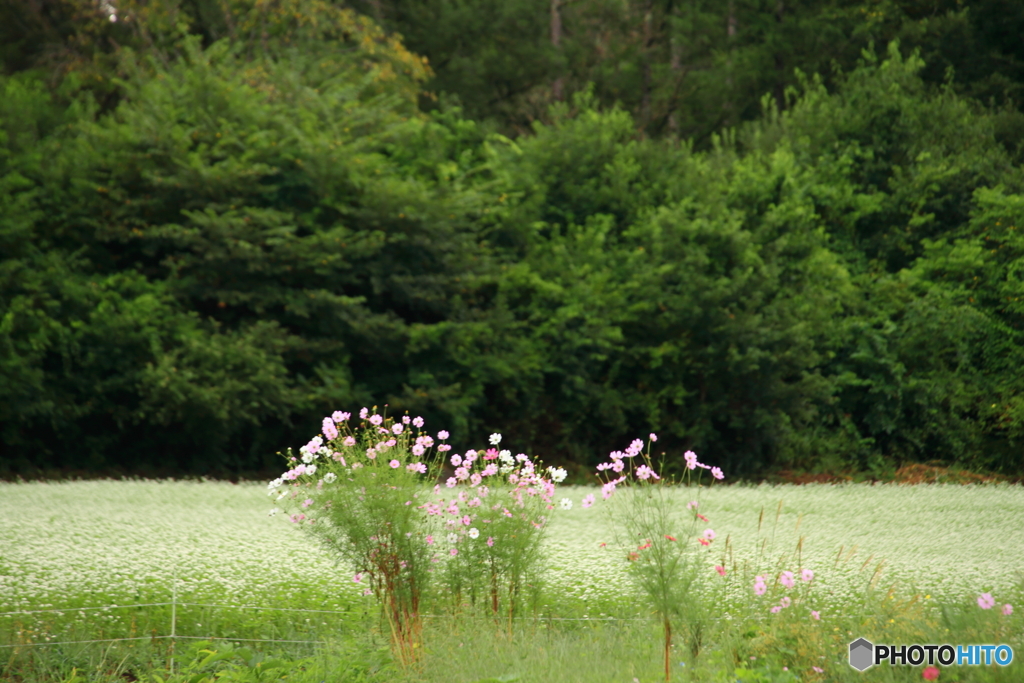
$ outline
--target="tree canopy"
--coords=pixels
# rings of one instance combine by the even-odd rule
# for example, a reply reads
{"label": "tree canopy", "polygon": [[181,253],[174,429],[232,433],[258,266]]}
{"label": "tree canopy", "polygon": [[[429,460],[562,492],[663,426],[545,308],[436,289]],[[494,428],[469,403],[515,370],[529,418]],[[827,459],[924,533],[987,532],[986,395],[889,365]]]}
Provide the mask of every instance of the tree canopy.
{"label": "tree canopy", "polygon": [[656,431],[669,466],[679,467],[686,448],[705,453],[733,474],[753,476],[777,467],[883,474],[906,462],[938,461],[1006,473],[1020,470],[1024,380],[1020,377],[1024,196],[1020,164],[1024,119],[1018,108],[1023,15],[1012,2],[704,2],[448,3],[375,0],[346,9],[326,0],[8,3],[0,15],[0,438],[0,475],[50,470],[233,475],[275,468],[277,451],[308,437],[329,411],[371,405],[420,414],[467,446],[485,432],[502,431],[509,446],[562,464],[588,466],[622,441]]}

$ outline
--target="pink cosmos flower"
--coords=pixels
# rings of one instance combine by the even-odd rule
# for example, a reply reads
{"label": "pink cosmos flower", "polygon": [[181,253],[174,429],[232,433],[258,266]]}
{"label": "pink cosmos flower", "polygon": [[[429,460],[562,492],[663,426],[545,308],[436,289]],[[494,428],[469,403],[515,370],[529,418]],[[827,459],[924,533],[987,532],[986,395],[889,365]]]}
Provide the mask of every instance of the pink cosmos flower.
{"label": "pink cosmos flower", "polygon": [[331,417],[325,417],[322,422],[322,431],[325,437],[330,441],[338,437],[338,431]]}
{"label": "pink cosmos flower", "polygon": [[932,681],[937,680],[940,674],[940,670],[934,666],[929,666],[922,670],[922,677],[926,680]]}
{"label": "pink cosmos flower", "polygon": [[583,498],[582,503],[582,507],[586,509],[590,507],[595,503],[595,499],[593,494],[589,494]]}
{"label": "pink cosmos flower", "polygon": [[781,598],[780,602],[780,606],[784,608],[785,608],[789,607],[791,603],[791,599],[787,596],[785,596]]}
{"label": "pink cosmos flower", "polygon": [[370,416],[369,421],[372,425],[377,426],[381,425],[383,421],[383,417],[378,414],[374,414],[376,415]]}
{"label": "pink cosmos flower", "polygon": [[714,478],[718,480],[724,479],[724,474],[721,469],[717,467],[711,468],[711,473]]}
{"label": "pink cosmos flower", "polygon": [[457,454],[453,454],[450,459],[450,462],[453,467],[459,467],[462,463],[462,459],[461,455]]}
{"label": "pink cosmos flower", "polygon": [[343,440],[343,444],[348,447],[352,447],[356,445],[356,439],[352,436],[348,436]]}
{"label": "pink cosmos flower", "polygon": [[368,408],[364,407],[360,410],[359,415],[361,419],[366,419],[368,415]]}
{"label": "pink cosmos flower", "polygon": [[376,458],[377,454],[376,450],[372,449],[374,448],[370,448],[366,450],[366,457],[372,460]]}
{"label": "pink cosmos flower", "polygon": [[455,548],[451,548],[450,550],[450,554],[451,556],[455,556],[458,554],[458,550]]}
{"label": "pink cosmos flower", "polygon": [[351,417],[350,413],[338,411],[332,413],[332,418],[335,423],[341,423],[346,421]]}
{"label": "pink cosmos flower", "polygon": [[614,483],[610,482],[602,485],[602,497],[607,500],[612,496],[615,490],[616,486]]}
{"label": "pink cosmos flower", "polygon": [[1006,616],[1010,616],[1013,612],[1013,608],[1011,604],[1004,604],[1002,610],[1002,614]]}
{"label": "pink cosmos flower", "polygon": [[812,610],[811,613],[812,618],[816,620],[820,620],[820,612]]}
{"label": "pink cosmos flower", "polygon": [[709,528],[704,531],[703,537],[710,541],[715,539],[716,534],[713,530]]}
{"label": "pink cosmos flower", "polygon": [[636,476],[642,480],[646,480],[653,476],[656,480],[658,477],[651,468],[646,465],[642,465],[636,469]]}
{"label": "pink cosmos flower", "polygon": [[486,544],[490,547],[492,547],[494,545],[494,541],[493,537],[488,537]]}
{"label": "pink cosmos flower", "polygon": [[720,565],[716,565],[715,567],[715,571],[719,573],[720,575],[724,577],[726,575],[726,571],[725,567]]}
{"label": "pink cosmos flower", "polygon": [[362,578],[360,573],[356,573],[353,578],[353,582],[356,583],[361,583],[361,578]]}
{"label": "pink cosmos flower", "polygon": [[411,472],[426,473],[427,471],[426,465],[423,463],[414,463],[407,465],[406,469]]}
{"label": "pink cosmos flower", "polygon": [[755,582],[753,590],[754,590],[755,594],[759,596],[764,594],[766,591],[766,585],[763,576],[757,576]]}
{"label": "pink cosmos flower", "polygon": [[808,582],[812,580],[814,576],[814,572],[809,569],[803,569],[801,573],[801,577],[803,581]]}
{"label": "pink cosmos flower", "polygon": [[470,516],[466,515],[464,515],[461,520],[463,525],[468,526],[471,524],[472,520]]}
{"label": "pink cosmos flower", "polygon": [[993,607],[995,603],[993,596],[989,593],[984,593],[978,597],[977,602],[979,606],[983,609],[989,609]]}
{"label": "pink cosmos flower", "polygon": [[696,468],[697,464],[697,458],[696,454],[692,451],[688,451],[684,453],[684,458],[688,469],[692,470]]}
{"label": "pink cosmos flower", "polygon": [[422,456],[425,451],[424,445],[420,444],[414,444],[411,449],[411,452],[416,456]]}
{"label": "pink cosmos flower", "polygon": [[311,499],[307,499],[303,501],[302,506],[303,508],[307,508],[313,504],[313,500]]}
{"label": "pink cosmos flower", "polygon": [[394,469],[400,467],[400,462],[394,459],[389,462],[390,467]]}
{"label": "pink cosmos flower", "polygon": [[404,426],[400,423],[392,424],[391,431],[394,435],[399,435],[404,431]]}
{"label": "pink cosmos flower", "polygon": [[657,437],[655,433],[650,433],[649,438],[651,442],[655,442],[657,441]]}
{"label": "pink cosmos flower", "polygon": [[415,427],[420,428],[424,425],[424,421],[422,417],[418,416],[412,420],[412,423]]}
{"label": "pink cosmos flower", "polygon": [[823,673],[824,669],[817,666],[812,666],[812,670],[816,672],[817,673]]}
{"label": "pink cosmos flower", "polygon": [[688,510],[692,510],[697,508],[699,504],[697,501],[690,501],[686,506]]}
{"label": "pink cosmos flower", "polygon": [[460,467],[455,470],[455,475],[456,479],[460,480],[465,480],[469,478],[469,470],[465,467]]}
{"label": "pink cosmos flower", "polygon": [[780,575],[779,582],[787,588],[794,588],[794,578],[793,572],[789,571],[785,571]]}
{"label": "pink cosmos flower", "polygon": [[482,475],[479,473],[473,473],[470,477],[471,486],[475,487],[479,485],[482,481]]}
{"label": "pink cosmos flower", "polygon": [[780,612],[782,608],[781,606],[777,605],[773,606],[770,610],[770,612],[774,614]]}
{"label": "pink cosmos flower", "polygon": [[452,501],[448,507],[447,510],[448,513],[454,516],[458,515],[460,511],[458,505],[455,501]]}
{"label": "pink cosmos flower", "polygon": [[440,430],[442,431],[438,432],[437,437],[440,440],[445,440],[449,437],[449,433],[445,430]]}
{"label": "pink cosmos flower", "polygon": [[427,535],[425,540],[427,545],[432,545],[434,541],[434,539],[432,535]]}
{"label": "pink cosmos flower", "polygon": [[455,477],[451,477],[446,480],[446,487],[450,488],[454,488],[457,485],[458,481]]}

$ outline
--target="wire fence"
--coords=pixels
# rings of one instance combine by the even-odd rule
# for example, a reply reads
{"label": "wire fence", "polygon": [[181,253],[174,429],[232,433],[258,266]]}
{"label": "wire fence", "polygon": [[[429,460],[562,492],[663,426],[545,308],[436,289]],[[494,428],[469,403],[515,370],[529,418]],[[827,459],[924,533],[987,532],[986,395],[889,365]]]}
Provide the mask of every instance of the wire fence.
{"label": "wire fence", "polygon": [[134,609],[150,607],[173,607],[170,622],[170,633],[161,635],[81,640],[69,640],[7,644],[0,644],[0,648],[15,648],[109,642],[156,640],[223,640],[235,642],[298,643],[314,645],[321,644],[316,640],[275,639],[269,638],[242,638],[226,636],[190,636],[177,634],[177,607],[189,607],[310,613],[333,614],[348,614],[339,610],[325,610],[213,604],[170,601],[172,602],[138,603],[127,605],[111,605],[92,607],[59,608],[38,610],[22,610],[6,612],[0,612],[0,617],[41,614],[59,614],[90,611],[109,611],[119,609]]}
{"label": "wire fence", "polygon": [[[171,601],[173,602],[144,603],[77,608],[59,608],[39,610],[23,610],[0,613],[0,617],[50,613],[62,613],[96,610],[108,611],[118,609],[171,606],[172,611],[169,634],[119,638],[33,642],[14,644],[0,644],[0,648],[11,648],[129,641],[186,640],[217,640],[233,642],[278,643],[322,645],[321,641],[310,639],[305,640],[260,638],[245,638],[226,636],[189,636],[176,633],[177,621],[177,607],[189,607],[288,612],[319,614],[351,614],[347,611],[236,605],[225,605]],[[627,622],[650,621],[649,617],[563,617],[536,615],[515,617],[519,620],[550,622]],[[494,620],[490,616],[462,614],[458,619]],[[448,619],[450,615],[422,614],[421,619]],[[865,614],[856,616],[860,618],[881,618],[887,615]],[[769,618],[763,615],[751,616],[747,614],[744,618],[761,620]],[[732,620],[730,616],[711,617],[712,621]]]}
{"label": "wire fence", "polygon": [[[171,602],[139,603],[128,605],[116,605],[23,610],[0,612],[0,617],[23,615],[93,611],[108,611],[118,609],[134,609],[146,607],[171,607],[170,634],[100,639],[30,642],[11,644],[0,644],[1,649],[138,641],[151,641],[170,640],[172,645],[178,640],[202,640],[236,642],[301,644],[313,646],[323,646],[324,641],[311,639],[304,640],[263,638],[245,638],[225,636],[190,636],[177,634],[177,607],[188,607],[286,612],[317,614],[350,614],[346,611],[333,610],[197,603],[177,601],[177,568],[172,576],[172,598]],[[539,615],[516,617],[525,620],[547,622],[624,622],[647,621],[648,617],[616,617],[608,616],[560,617]],[[493,620],[493,617],[478,615],[459,615],[460,619],[474,619]],[[450,618],[450,615],[419,615],[427,619]],[[731,620],[730,616],[725,615],[710,619],[714,621]],[[861,618],[875,618],[885,616],[876,614],[868,615],[857,615]],[[762,614],[751,618],[759,620],[769,618]]]}

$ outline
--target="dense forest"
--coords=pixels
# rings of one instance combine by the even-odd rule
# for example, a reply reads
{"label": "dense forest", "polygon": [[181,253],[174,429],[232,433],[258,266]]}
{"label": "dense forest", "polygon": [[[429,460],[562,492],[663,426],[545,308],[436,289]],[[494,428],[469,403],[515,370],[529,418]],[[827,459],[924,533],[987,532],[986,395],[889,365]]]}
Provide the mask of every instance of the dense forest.
{"label": "dense forest", "polygon": [[930,461],[1007,474],[1024,469],[1024,4],[1008,0],[250,0],[2,0],[0,15],[0,476],[66,471],[233,476],[279,469],[279,450],[308,441],[326,413],[375,405],[423,416],[434,429],[449,429],[456,448],[481,445],[488,432],[502,432],[508,446],[570,467],[592,465],[605,453],[653,430],[671,466],[690,447],[734,476],[756,476],[778,468],[884,474],[905,463]]}

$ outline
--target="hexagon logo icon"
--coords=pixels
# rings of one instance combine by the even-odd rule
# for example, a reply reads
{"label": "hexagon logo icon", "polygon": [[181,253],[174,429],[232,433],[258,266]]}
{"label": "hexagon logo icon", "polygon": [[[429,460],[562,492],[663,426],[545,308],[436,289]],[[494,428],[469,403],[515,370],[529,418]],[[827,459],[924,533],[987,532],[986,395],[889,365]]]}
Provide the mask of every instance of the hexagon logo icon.
{"label": "hexagon logo icon", "polygon": [[873,644],[863,638],[859,638],[849,644],[849,662],[850,666],[862,672],[869,668],[873,665]]}

